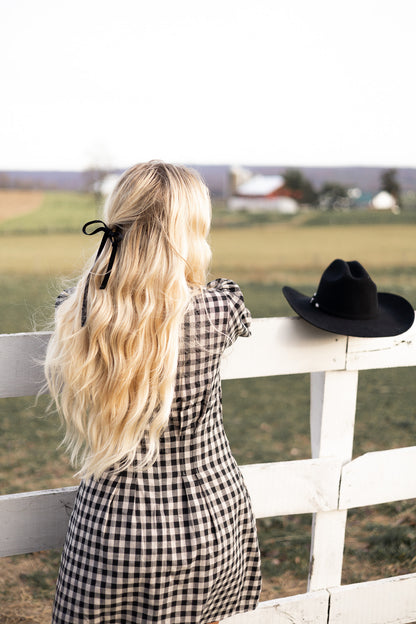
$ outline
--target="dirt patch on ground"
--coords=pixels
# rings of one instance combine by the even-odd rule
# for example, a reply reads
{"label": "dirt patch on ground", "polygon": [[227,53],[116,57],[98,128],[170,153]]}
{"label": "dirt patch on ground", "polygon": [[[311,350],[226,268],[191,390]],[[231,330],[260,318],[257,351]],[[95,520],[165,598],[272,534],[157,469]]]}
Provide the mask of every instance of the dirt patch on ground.
{"label": "dirt patch on ground", "polygon": [[4,220],[34,211],[40,206],[43,200],[44,195],[43,191],[15,190],[0,189],[0,222]]}
{"label": "dirt patch on ground", "polygon": [[50,572],[50,566],[46,566],[41,553],[36,553],[32,555],[17,557],[7,557],[0,560],[0,576],[1,580],[0,591],[0,623],[5,624],[49,624],[51,617],[54,583],[52,579],[47,577],[46,572]]}

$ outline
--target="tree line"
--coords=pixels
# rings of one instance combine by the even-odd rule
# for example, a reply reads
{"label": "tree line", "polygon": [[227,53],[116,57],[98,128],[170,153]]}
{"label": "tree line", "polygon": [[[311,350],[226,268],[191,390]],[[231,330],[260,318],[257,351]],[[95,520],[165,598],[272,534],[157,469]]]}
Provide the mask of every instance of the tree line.
{"label": "tree line", "polygon": [[[313,206],[318,206],[324,209],[331,210],[346,207],[350,207],[354,202],[354,190],[337,182],[326,182],[317,190],[308,178],[304,175],[300,169],[290,168],[285,171],[282,175],[284,179],[286,188],[290,190],[293,197],[301,203]],[[397,176],[397,169],[391,168],[382,172],[380,176],[379,191],[388,191],[395,199],[397,205],[400,205],[400,198],[401,188]]]}

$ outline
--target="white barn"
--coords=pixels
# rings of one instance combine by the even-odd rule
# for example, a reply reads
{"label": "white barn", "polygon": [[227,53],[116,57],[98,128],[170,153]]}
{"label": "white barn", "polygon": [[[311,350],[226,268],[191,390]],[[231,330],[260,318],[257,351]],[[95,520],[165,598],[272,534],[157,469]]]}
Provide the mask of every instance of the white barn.
{"label": "white barn", "polygon": [[290,196],[290,192],[285,186],[284,178],[279,175],[254,175],[237,186],[233,194],[228,201],[228,208],[233,211],[242,210],[246,210],[252,212],[274,211],[286,214],[294,214],[299,210],[299,206],[296,200]]}

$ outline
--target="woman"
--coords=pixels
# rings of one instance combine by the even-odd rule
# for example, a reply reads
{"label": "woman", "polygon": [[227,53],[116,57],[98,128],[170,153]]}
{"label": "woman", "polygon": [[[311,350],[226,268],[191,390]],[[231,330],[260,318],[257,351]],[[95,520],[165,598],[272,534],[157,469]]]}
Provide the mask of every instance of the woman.
{"label": "woman", "polygon": [[259,549],[249,496],[227,440],[222,421],[219,364],[223,351],[239,336],[248,336],[250,317],[237,284],[220,278],[204,287],[211,253],[207,241],[211,211],[208,190],[195,172],[184,167],[154,161],[134,166],[123,174],[105,207],[105,222],[92,222],[83,227],[85,234],[104,233],[100,248],[74,290],[58,298],[55,329],[48,348],[45,370],[50,390],[66,426],[65,443],[82,479],[68,529],[58,578],[52,623],[136,624],[142,622],[207,624],[256,607],[261,587]]}

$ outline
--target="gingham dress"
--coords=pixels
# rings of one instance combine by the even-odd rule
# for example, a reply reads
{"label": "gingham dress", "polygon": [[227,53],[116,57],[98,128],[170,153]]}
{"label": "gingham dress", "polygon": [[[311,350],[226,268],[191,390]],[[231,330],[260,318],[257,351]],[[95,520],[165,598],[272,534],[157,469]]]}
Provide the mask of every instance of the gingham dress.
{"label": "gingham dress", "polygon": [[208,285],[203,294],[196,296],[184,322],[185,346],[180,352],[176,387],[169,424],[161,439],[160,454],[155,464],[144,472],[131,467],[118,475],[110,470],[98,480],[88,480],[81,483],[71,517],[61,562],[53,612],[53,624],[134,624],[150,622],[164,624],[206,624],[256,607],[261,589],[260,559],[255,522],[248,493],[240,471],[233,456],[223,427],[219,368],[222,352],[239,336],[249,336],[250,317],[238,285],[228,280],[218,279]]}

